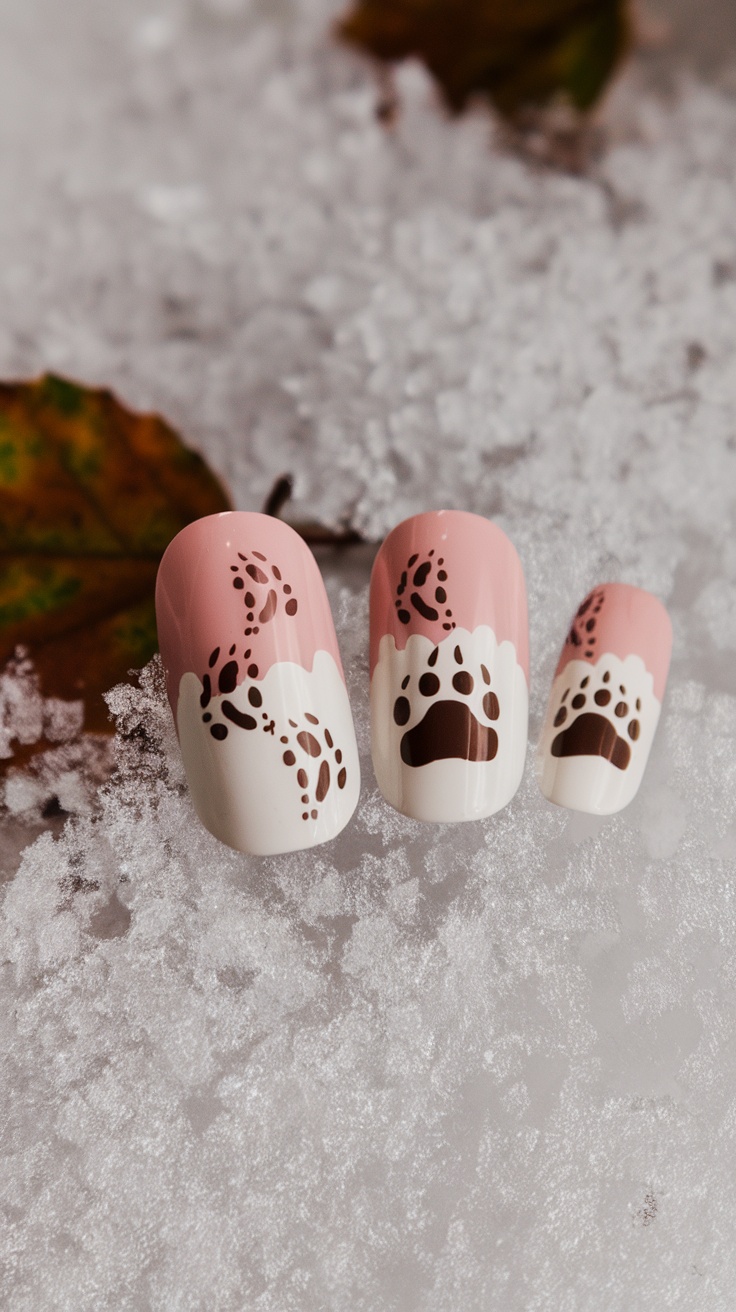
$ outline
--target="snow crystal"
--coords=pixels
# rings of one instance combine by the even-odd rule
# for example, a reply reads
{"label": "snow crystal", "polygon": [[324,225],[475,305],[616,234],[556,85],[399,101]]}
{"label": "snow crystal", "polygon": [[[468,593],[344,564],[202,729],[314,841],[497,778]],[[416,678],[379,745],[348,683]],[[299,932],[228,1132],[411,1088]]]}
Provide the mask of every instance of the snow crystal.
{"label": "snow crystal", "polygon": [[372,547],[321,552],[354,706],[365,781],[357,816],[335,842],[305,854],[257,860],[228,851],[200,826],[191,807],[158,662],[108,696],[118,728],[111,776],[105,747],[77,742],[78,710],[45,699],[28,665],[0,677],[0,756],[45,737],[54,745],[37,767],[5,776],[6,864],[48,811],[54,827],[28,846],[3,901],[2,1306],[11,1309],[419,1310],[687,1308],[731,1312],[736,1275],[736,1058],[732,1034],[736,966],[736,549],[734,100],[686,78],[669,98],[653,96],[635,66],[611,107],[612,144],[584,179],[535,168],[495,147],[485,112],[447,122],[419,65],[398,72],[401,113],[390,130],[378,124],[372,71],[325,36],[338,0],[168,0],[163,6],[13,1],[0,14],[1,375],[28,376],[49,367],[115,388],[130,405],[159,409],[204,451],[243,508],[258,508],[279,473],[296,475],[295,517],[350,522],[375,541],[405,514],[445,504],[496,517],[518,546],[528,579],[532,637],[531,742],[534,746],[567,617],[591,585],[610,577],[652,588],[669,604],[676,635],[670,690],[644,786],[625,813],[605,819],[569,814],[544,802],[530,766],[511,806],[482,824],[435,828],[399,817],[379,797],[369,763],[366,592]]}

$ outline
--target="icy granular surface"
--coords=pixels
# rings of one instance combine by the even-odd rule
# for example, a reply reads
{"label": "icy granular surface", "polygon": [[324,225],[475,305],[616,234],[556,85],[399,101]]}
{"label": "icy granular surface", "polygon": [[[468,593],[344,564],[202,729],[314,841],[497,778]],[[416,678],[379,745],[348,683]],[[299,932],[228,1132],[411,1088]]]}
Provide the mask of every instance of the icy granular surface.
{"label": "icy granular surface", "polygon": [[[518,546],[530,586],[533,746],[569,614],[594,583],[617,578],[656,590],[673,614],[676,650],[664,715],[640,796],[624,814],[600,821],[547,805],[529,768],[514,803],[488,822],[438,830],[402,819],[377,796],[368,755],[366,565],[324,560],[355,709],[365,782],[359,811],[339,840],[307,854],[259,861],[229,852],[200,827],[190,806],[158,667],[113,695],[119,766],[94,815],[78,763],[62,799],[75,818],[28,849],[3,901],[2,1305],[13,1312],[172,1309],[446,1312],[678,1309],[732,1312],[736,1282],[736,910],[736,369],[735,103],[716,91],[685,82],[674,99],[657,101],[634,72],[618,96],[611,149],[584,180],[536,170],[493,149],[486,115],[445,123],[418,67],[400,73],[401,117],[389,133],[375,121],[376,88],[367,67],[324,37],[337,6],[321,0],[269,5],[229,0],[125,4],[12,0],[0,13],[0,374],[23,377],[50,368],[114,388],[129,405],[161,409],[231,484],[237,506],[256,509],[278,473],[294,471],[300,512],[381,535],[406,513],[455,505],[496,517]],[[70,711],[2,684],[4,733],[71,732]],[[52,766],[29,790],[2,795],[6,812],[22,817],[55,782]]]}

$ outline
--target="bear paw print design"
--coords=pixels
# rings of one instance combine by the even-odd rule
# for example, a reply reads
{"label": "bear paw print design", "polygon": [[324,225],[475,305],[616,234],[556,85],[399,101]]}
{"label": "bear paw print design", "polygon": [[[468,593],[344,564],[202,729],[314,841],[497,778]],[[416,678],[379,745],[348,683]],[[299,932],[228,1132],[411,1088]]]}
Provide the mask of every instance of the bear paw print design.
{"label": "bear paw print design", "polygon": [[631,744],[636,742],[640,735],[640,722],[636,715],[641,711],[641,699],[637,698],[632,708],[629,703],[625,686],[621,683],[617,689],[611,686],[611,670],[606,670],[600,679],[600,686],[595,688],[594,675],[587,675],[581,679],[577,690],[569,687],[563,692],[553,723],[560,731],[553,739],[550,750],[554,757],[587,756],[601,756],[620,770],[626,770],[631,760]]}
{"label": "bear paw print design", "polygon": [[594,656],[597,642],[596,630],[598,623],[598,617],[605,602],[605,591],[599,588],[588,595],[578,609],[575,616],[566,640],[566,645],[577,649],[588,659]]}
{"label": "bear paw print design", "polygon": [[[319,729],[319,718],[306,711],[307,727],[301,727],[292,719],[288,719],[288,728],[295,732],[288,734],[286,725],[278,736],[283,764],[290,768],[297,766],[296,780],[300,789],[301,803],[307,807],[310,803],[310,788],[313,792],[313,804],[324,802],[334,777],[338,789],[343,790],[348,780],[341,749],[335,745],[329,728]],[[228,738],[229,726],[214,718],[213,712],[207,709],[212,703],[214,679],[219,695],[232,693],[238,685],[240,669],[233,645],[227,653],[228,658],[215,677],[214,668],[220,659],[220,648],[214,648],[209,659],[209,671],[202,676],[203,691],[200,698],[203,722],[209,725],[209,732],[218,742]],[[230,724],[242,730],[253,731],[259,727],[275,740],[277,735],[277,719],[263,708],[263,695],[260,688],[251,683],[247,691],[247,699],[253,713],[242,711],[226,697],[219,705],[219,712]],[[251,661],[247,664],[246,675],[251,680],[258,679],[258,665]],[[317,819],[318,811],[314,804],[302,813],[302,820]],[[316,780],[311,788],[308,767],[318,762]],[[243,655],[248,662],[252,653],[249,648]],[[334,765],[331,771],[328,757],[331,752]]]}
{"label": "bear paw print design", "polygon": [[[338,789],[344,790],[347,780],[347,771],[343,761],[342,749],[336,748],[329,728],[320,728],[318,718],[309,712],[304,715],[311,728],[300,728],[291,718],[288,722],[290,729],[295,730],[293,746],[289,746],[290,738],[286,733],[280,737],[280,743],[285,746],[282,759],[288,768],[297,768],[296,781],[301,791],[300,800],[307,809],[310,805],[310,782],[307,764],[319,762],[316,779],[313,790],[313,802],[319,804],[326,799],[334,777]],[[302,820],[316,819],[319,813],[315,805],[302,812]],[[334,762],[331,772],[328,753],[332,754]],[[293,749],[298,748],[299,756]]]}
{"label": "bear paw print design", "polygon": [[448,579],[444,558],[440,557],[434,560],[435,550],[430,548],[425,559],[418,565],[419,555],[415,554],[409,558],[396,588],[395,606],[399,621],[406,626],[411,620],[411,608],[424,619],[430,622],[436,622],[444,615],[442,628],[450,633],[456,626],[452,609],[447,607],[447,590],[445,586]]}
{"label": "bear paw print design", "polygon": [[281,571],[277,565],[269,563],[265,555],[256,551],[251,551],[252,559],[238,551],[239,565],[234,564],[229,567],[233,575],[232,585],[235,590],[243,593],[247,624],[244,630],[245,637],[257,635],[262,627],[273,620],[282,604],[285,614],[292,619],[298,612],[298,602],[289,583],[284,582]]}
{"label": "bear paw print design", "polygon": [[[216,683],[216,692],[220,695],[233,693],[238,684],[240,667],[235,655],[236,649],[233,644],[227,653],[228,658],[215,677],[214,668],[220,659],[221,649],[215,647],[209,658],[209,670],[201,678],[203,690],[199,700],[203,711],[202,719],[205,724],[209,724],[209,730],[213,738],[221,742],[228,737],[228,727],[220,721],[213,722],[213,713],[207,709],[214,694],[213,679]],[[259,721],[252,715],[241,711],[230,700],[224,700],[219,707],[220,713],[232,724],[242,729],[255,730]],[[259,689],[253,686],[248,689],[248,703],[257,711],[262,705],[262,695]],[[259,672],[258,665],[252,662],[247,665],[246,675],[251,679],[257,679]],[[275,724],[271,719],[264,731],[274,733]],[[248,648],[243,655],[248,662],[252,653]],[[264,712],[262,718],[269,722],[269,716]]]}
{"label": "bear paw print design", "polygon": [[[498,752],[498,736],[494,727],[479,720],[465,699],[473,696],[478,678],[486,688],[482,698],[482,710],[487,720],[494,722],[499,719],[500,709],[498,698],[490,687],[491,675],[486,665],[481,663],[476,678],[464,665],[464,656],[459,645],[454,648],[454,659],[459,668],[452,676],[451,686],[456,696],[439,697],[442,687],[440,679],[434,670],[440,650],[436,646],[427,659],[427,668],[417,680],[417,692],[421,698],[429,700],[429,706],[412,728],[403,734],[400,747],[401,758],[406,765],[417,767],[442,759],[457,759],[469,761],[486,762],[493,760]],[[412,719],[411,689],[411,675],[407,675],[402,682],[402,692],[393,705],[393,720],[401,728]]]}

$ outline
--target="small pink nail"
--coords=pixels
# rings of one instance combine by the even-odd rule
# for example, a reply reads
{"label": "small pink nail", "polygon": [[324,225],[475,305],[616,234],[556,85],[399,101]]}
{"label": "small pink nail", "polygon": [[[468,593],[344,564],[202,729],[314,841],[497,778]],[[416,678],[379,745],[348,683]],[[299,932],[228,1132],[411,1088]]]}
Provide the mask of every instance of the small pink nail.
{"label": "small pink nail", "polygon": [[659,716],[670,662],[672,635],[671,621],[662,603],[653,594],[626,584],[602,584],[589,593],[577,611],[564,644],[553,684],[538,756],[541,790],[550,801],[592,814],[612,814],[630,803],[638,790],[650,752]]}
{"label": "small pink nail", "polygon": [[360,779],[354,728],[328,599],[316,561],[299,535],[278,519],[257,513],[228,512],[194,521],[173,538],[160,564],[156,590],[158,632],[168,691],[194,805],[204,825],[219,839],[238,850],[263,855],[308,848],[333,837],[345,826],[357,803]]}
{"label": "small pink nail", "polygon": [[386,799],[400,811],[419,820],[456,821],[485,817],[505,806],[520,785],[526,750],[528,706],[528,632],[525,585],[521,564],[512,543],[498,527],[480,516],[458,511],[427,512],[402,522],[388,535],[377,556],[372,575],[370,616],[372,753],[377,780]]}

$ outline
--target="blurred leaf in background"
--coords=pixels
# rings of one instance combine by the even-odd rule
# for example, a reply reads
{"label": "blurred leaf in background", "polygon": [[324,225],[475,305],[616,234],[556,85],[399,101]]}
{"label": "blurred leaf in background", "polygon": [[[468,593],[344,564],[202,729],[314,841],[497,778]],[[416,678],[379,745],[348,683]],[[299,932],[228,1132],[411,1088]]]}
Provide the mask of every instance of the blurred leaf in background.
{"label": "blurred leaf in background", "polygon": [[459,113],[472,95],[485,94],[500,112],[510,118],[529,106],[543,106],[560,97],[582,112],[594,105],[630,44],[632,26],[629,0],[359,0],[337,26],[339,36],[385,62],[396,62],[412,56],[421,59],[437,80],[450,109]]}
{"label": "blurred leaf in background", "polygon": [[159,559],[173,536],[192,519],[231,508],[227,495],[201,457],[188,449],[160,417],[129,413],[108,390],[92,390],[49,374],[37,381],[0,385],[0,668],[20,645],[27,649],[40,675],[43,695],[85,702],[85,730],[111,732],[107,708],[100,694],[147,662],[157,649],[153,588]]}

